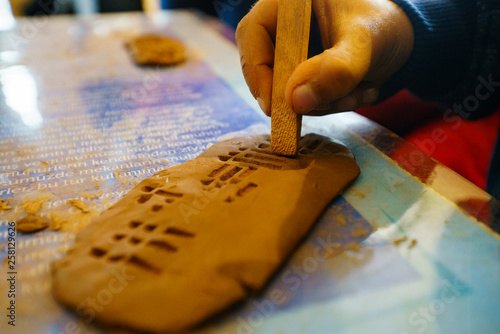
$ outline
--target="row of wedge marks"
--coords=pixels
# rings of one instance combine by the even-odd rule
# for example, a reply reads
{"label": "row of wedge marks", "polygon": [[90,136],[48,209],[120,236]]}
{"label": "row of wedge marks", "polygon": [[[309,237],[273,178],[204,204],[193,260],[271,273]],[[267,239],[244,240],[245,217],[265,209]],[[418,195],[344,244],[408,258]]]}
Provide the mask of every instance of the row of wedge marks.
{"label": "row of wedge marks", "polygon": [[[142,222],[138,221],[131,221],[129,224],[129,228],[133,230],[140,228],[141,228],[146,232],[152,232],[157,229],[158,225],[156,224],[143,224]],[[180,236],[185,237],[193,237],[196,235],[195,234],[188,231],[183,230],[179,228],[173,227],[169,227],[162,232],[163,234]],[[126,234],[122,234],[118,233],[116,234],[115,235],[115,240],[119,240],[126,236]]]}
{"label": "row of wedge marks", "polygon": [[90,250],[90,253],[93,257],[106,259],[111,262],[126,261],[128,264],[133,265],[147,271],[151,272],[155,274],[161,274],[161,269],[153,265],[147,261],[135,255],[125,256],[127,255],[121,254],[107,256],[108,252],[102,248],[95,247]]}
{"label": "row of wedge marks", "polygon": [[237,197],[241,197],[245,195],[252,190],[258,187],[258,185],[252,182],[250,182],[243,187],[238,189],[235,196],[230,196],[225,199],[225,202],[230,203],[234,202],[236,198]]}
{"label": "row of wedge marks", "polygon": [[282,169],[284,165],[288,162],[287,158],[279,157],[265,150],[261,149],[252,148],[252,149],[245,148],[245,150],[240,150],[241,152],[232,151],[227,154],[229,155],[219,155],[218,157],[220,161],[227,162],[233,161],[240,162],[252,165],[259,167],[263,167],[271,169]]}
{"label": "row of wedge marks", "polygon": [[[258,154],[251,153],[247,153],[242,155],[236,155],[233,157],[222,155],[218,156],[219,160],[226,162],[234,161],[235,162],[241,162],[259,167],[263,167],[273,169],[280,169],[284,166],[275,163],[284,163],[285,161],[278,159],[273,158]],[[212,177],[218,174],[216,173],[211,173]],[[221,167],[228,166],[230,164],[225,164]],[[218,173],[218,170],[213,171]],[[266,161],[268,161],[274,162],[272,163]]]}
{"label": "row of wedge marks", "polygon": [[283,166],[254,159],[250,158],[242,157],[237,157],[233,158],[233,161],[238,162],[239,162],[258,167],[262,167],[275,170],[278,170],[283,168]]}
{"label": "row of wedge marks", "polygon": [[[162,273],[161,272],[160,268],[159,268],[145,260],[133,254],[129,256],[125,254],[110,254],[106,249],[97,247],[93,247],[90,251],[90,255],[96,258],[100,258],[105,259],[111,262],[125,261],[131,264],[142,268],[142,269],[150,271],[156,274]],[[168,242],[164,240],[158,239],[153,239],[144,243],[148,247],[153,247],[159,250],[164,251],[169,253],[173,253],[178,251],[177,247]],[[144,239],[134,236],[128,238],[129,242],[134,245],[138,245],[142,243]],[[125,239],[125,236],[115,235],[113,239],[118,239],[120,240]],[[186,235],[184,231],[181,236],[186,237]]]}
{"label": "row of wedge marks", "polygon": [[[146,193],[139,196],[137,200],[138,203],[143,204],[150,200],[154,196],[160,196],[165,198],[165,203],[172,203],[183,196],[183,194],[174,191],[162,189],[157,189],[157,187],[149,186],[143,186],[141,190]],[[155,205],[151,208],[154,212],[161,210],[162,206],[160,205]]]}
{"label": "row of wedge marks", "polygon": [[[157,240],[150,240],[146,242],[146,246],[147,245],[155,247],[172,252],[176,252],[178,248],[163,240]],[[125,240],[126,238],[130,244],[133,245],[138,245],[142,243],[143,243],[144,239],[140,237],[136,236],[131,236],[127,238],[123,235],[119,234],[112,236],[115,241]]]}
{"label": "row of wedge marks", "polygon": [[[231,164],[225,164],[210,172],[207,179],[199,180],[203,186],[210,186],[214,188],[221,188],[226,185],[228,181],[233,184],[237,184],[244,178],[248,176],[257,170],[257,168],[252,166],[247,167],[230,165]],[[215,177],[220,174],[218,181]],[[210,190],[208,187],[204,190]]]}

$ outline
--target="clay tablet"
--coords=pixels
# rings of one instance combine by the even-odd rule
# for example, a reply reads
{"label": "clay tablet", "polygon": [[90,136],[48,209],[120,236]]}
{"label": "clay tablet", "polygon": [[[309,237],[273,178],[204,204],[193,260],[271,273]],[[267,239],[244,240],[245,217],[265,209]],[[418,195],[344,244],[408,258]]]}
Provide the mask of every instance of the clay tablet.
{"label": "clay tablet", "polygon": [[245,297],[249,293],[259,291],[307,232],[331,200],[355,180],[360,171],[347,147],[323,137],[313,134],[302,137],[299,154],[295,159],[271,155],[269,136],[261,135],[231,139],[215,144],[197,158],[167,169],[143,181],[80,233],[73,249],[63,258],[53,263],[53,293],[61,303],[73,309],[88,322],[95,320],[107,325],[150,332],[175,332],[189,329]]}
{"label": "clay tablet", "polygon": [[141,35],[129,41],[126,45],[135,62],[140,65],[171,65],[179,63],[185,60],[185,48],[183,44],[177,40],[169,37],[157,35]]}

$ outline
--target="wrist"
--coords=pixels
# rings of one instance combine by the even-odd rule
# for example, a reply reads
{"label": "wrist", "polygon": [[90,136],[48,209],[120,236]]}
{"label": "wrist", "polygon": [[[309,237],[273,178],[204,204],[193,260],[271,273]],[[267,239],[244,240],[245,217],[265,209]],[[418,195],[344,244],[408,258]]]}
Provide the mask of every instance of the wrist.
{"label": "wrist", "polygon": [[414,47],[415,35],[412,23],[406,13],[397,5],[391,1],[387,0],[376,20],[382,23],[372,30],[372,39],[379,42],[373,44],[372,64],[366,78],[367,80],[382,81],[382,82],[387,80],[403,67],[410,57]]}

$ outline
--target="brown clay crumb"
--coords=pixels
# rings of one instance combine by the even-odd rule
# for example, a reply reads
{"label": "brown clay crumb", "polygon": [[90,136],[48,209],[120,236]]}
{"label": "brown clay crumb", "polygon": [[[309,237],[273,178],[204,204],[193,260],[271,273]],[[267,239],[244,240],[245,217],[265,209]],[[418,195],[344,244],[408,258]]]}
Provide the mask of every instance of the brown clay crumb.
{"label": "brown clay crumb", "polygon": [[342,214],[338,214],[340,215],[337,215],[337,221],[342,225],[346,225],[347,223],[345,218]]}
{"label": "brown clay crumb", "polygon": [[347,250],[351,250],[357,252],[361,249],[360,248],[359,244],[358,244],[354,242],[351,242],[349,243],[345,246]]}
{"label": "brown clay crumb", "polygon": [[12,208],[7,201],[5,201],[1,199],[0,200],[0,210],[11,210]]}
{"label": "brown clay crumb", "polygon": [[404,242],[408,240],[407,236],[402,236],[404,237],[401,237],[393,241],[393,244],[397,246]]}
{"label": "brown clay crumb", "polygon": [[17,221],[16,228],[18,232],[23,233],[32,233],[43,230],[49,226],[49,222],[45,219],[43,217],[37,216],[27,216]]}
{"label": "brown clay crumb", "polygon": [[416,244],[417,246],[417,241],[416,239],[412,239],[409,246],[408,245],[408,249],[410,249],[414,247]]}
{"label": "brown clay crumb", "polygon": [[51,223],[49,229],[57,231],[63,229],[63,228],[68,222],[68,221],[60,217],[56,214],[55,213],[51,213],[50,217]]}
{"label": "brown clay crumb", "polygon": [[355,225],[352,230],[351,232],[351,236],[355,238],[359,238],[364,237],[370,234],[371,231],[370,230],[359,225]]}
{"label": "brown clay crumb", "polygon": [[354,187],[351,188],[354,193],[358,196],[364,198],[365,196],[366,195],[362,192],[358,190]]}
{"label": "brown clay crumb", "polygon": [[87,207],[81,200],[77,199],[70,199],[72,200],[68,200],[69,204],[70,204],[80,210],[84,213],[88,213],[89,211],[89,209]]}
{"label": "brown clay crumb", "polygon": [[185,60],[185,46],[179,41],[170,37],[158,35],[142,35],[136,37],[128,42],[126,45],[135,62],[141,65],[170,65],[177,64]]}
{"label": "brown clay crumb", "polygon": [[32,215],[36,214],[40,209],[44,202],[44,198],[38,198],[34,200],[25,200],[21,202],[21,207],[24,208],[27,214]]}
{"label": "brown clay crumb", "polygon": [[104,194],[104,192],[101,188],[99,191],[92,193],[88,193],[82,194],[82,196],[88,199],[91,199],[98,198]]}

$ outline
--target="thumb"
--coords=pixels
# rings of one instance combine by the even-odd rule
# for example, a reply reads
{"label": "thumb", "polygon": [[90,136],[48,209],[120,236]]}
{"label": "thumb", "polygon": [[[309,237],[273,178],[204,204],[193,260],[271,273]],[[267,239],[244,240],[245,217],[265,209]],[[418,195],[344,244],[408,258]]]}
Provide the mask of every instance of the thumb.
{"label": "thumb", "polygon": [[346,36],[331,48],[326,50],[322,53],[305,61],[298,66],[289,78],[285,91],[285,95],[288,102],[292,107],[296,113],[306,113],[320,105],[328,104],[333,101],[347,95],[357,87],[359,83],[363,80],[369,68],[371,56],[370,40],[358,34],[351,34],[350,36]]}

